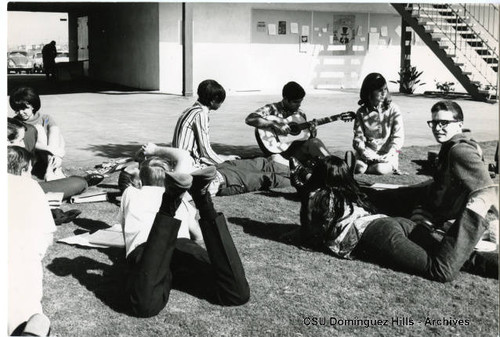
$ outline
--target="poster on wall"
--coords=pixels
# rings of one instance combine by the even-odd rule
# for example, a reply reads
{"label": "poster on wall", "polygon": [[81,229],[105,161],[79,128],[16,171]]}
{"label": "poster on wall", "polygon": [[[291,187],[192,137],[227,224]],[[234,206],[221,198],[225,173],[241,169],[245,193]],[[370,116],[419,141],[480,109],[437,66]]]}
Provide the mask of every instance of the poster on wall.
{"label": "poster on wall", "polygon": [[355,15],[333,15],[333,44],[338,45],[345,45],[346,47],[343,51],[339,51],[339,53],[346,54],[352,54],[353,52],[352,46],[355,40],[356,33],[354,28],[355,20]]}
{"label": "poster on wall", "polygon": [[257,23],[257,32],[265,32],[266,30],[266,23],[264,21],[260,21],[258,22]]}
{"label": "poster on wall", "polygon": [[291,22],[290,27],[290,33],[293,34],[298,34],[298,23],[296,22]]}
{"label": "poster on wall", "polygon": [[274,24],[268,24],[268,34],[271,35],[276,35],[276,25]]}
{"label": "poster on wall", "polygon": [[286,21],[279,21],[278,24],[278,34],[281,35],[286,35]]}

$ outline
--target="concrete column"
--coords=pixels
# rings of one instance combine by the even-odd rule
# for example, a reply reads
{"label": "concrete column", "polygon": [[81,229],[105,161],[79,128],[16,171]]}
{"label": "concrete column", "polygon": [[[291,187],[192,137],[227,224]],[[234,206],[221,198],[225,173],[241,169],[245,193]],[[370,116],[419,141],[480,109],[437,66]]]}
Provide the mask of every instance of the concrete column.
{"label": "concrete column", "polygon": [[70,62],[79,60],[78,59],[78,42],[77,19],[77,14],[73,12],[68,12],[68,44],[69,60]]}
{"label": "concrete column", "polygon": [[[400,46],[401,50],[400,55],[400,69],[403,69],[408,66],[411,66],[411,47],[412,35],[412,31],[407,31],[409,26],[403,18],[401,18],[401,42]],[[400,82],[399,92],[403,92]],[[399,79],[402,81],[402,78]]]}
{"label": "concrete column", "polygon": [[183,56],[183,96],[193,96],[193,3],[182,3],[182,34]]}

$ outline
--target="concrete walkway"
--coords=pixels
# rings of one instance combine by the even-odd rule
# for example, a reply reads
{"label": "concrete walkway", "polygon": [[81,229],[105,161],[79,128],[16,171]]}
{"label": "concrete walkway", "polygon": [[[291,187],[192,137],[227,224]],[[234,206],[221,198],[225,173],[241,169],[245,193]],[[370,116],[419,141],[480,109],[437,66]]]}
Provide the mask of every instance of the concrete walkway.
{"label": "concrete walkway", "polygon": [[[172,139],[173,128],[180,113],[195,102],[195,98],[188,98],[157,93],[117,91],[104,91],[41,95],[42,112],[51,114],[60,126],[66,141],[67,153],[64,166],[89,168],[109,158],[116,158],[129,155],[142,144],[149,141],[168,145]],[[220,109],[211,115],[211,142],[219,153],[233,153],[246,155],[259,153],[254,136],[254,130],[245,124],[243,119],[250,113],[266,103],[280,101],[280,92],[272,93],[228,93],[228,97]],[[430,108],[438,99],[419,96],[408,96],[393,94],[393,100],[403,111],[406,134],[405,146],[424,145],[433,145],[435,141],[425,121],[430,119]],[[309,119],[322,117],[357,109],[358,93],[354,91],[315,91],[307,95],[302,106]],[[483,103],[464,100],[457,101],[465,112],[465,127],[471,129],[475,138],[480,141],[498,140],[498,104]],[[336,122],[319,127],[318,135],[330,149],[343,151],[351,149],[352,135],[352,123]],[[9,107],[9,115],[13,114]]]}

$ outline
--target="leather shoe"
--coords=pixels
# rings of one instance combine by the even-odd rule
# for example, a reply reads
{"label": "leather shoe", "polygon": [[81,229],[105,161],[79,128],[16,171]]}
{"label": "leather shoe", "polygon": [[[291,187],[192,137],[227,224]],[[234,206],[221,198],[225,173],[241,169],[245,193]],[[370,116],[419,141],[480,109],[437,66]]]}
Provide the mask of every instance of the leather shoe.
{"label": "leather shoe", "polygon": [[290,177],[291,185],[295,187],[296,188],[302,188],[310,178],[311,174],[308,169],[301,164],[296,158],[292,157],[290,157],[289,162],[290,173]]}
{"label": "leather shoe", "polygon": [[51,209],[52,214],[54,221],[56,225],[60,225],[64,223],[67,223],[72,221],[81,214],[81,210],[73,209],[66,212],[62,211],[59,207],[55,209]]}
{"label": "leather shoe", "polygon": [[210,166],[195,171],[191,173],[193,180],[192,185],[189,191],[192,196],[197,195],[203,195],[207,193],[210,183],[215,179],[216,175],[216,169],[214,166]]}
{"label": "leather shoe", "polygon": [[94,173],[92,173],[87,175],[83,178],[87,181],[88,186],[94,186],[100,183],[104,178],[104,176],[100,174]]}

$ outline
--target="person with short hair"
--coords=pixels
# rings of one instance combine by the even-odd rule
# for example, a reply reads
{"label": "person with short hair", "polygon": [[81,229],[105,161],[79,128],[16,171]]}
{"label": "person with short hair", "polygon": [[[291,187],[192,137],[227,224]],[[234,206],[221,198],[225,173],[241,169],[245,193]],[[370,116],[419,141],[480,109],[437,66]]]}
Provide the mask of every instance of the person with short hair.
{"label": "person with short hair", "polygon": [[7,149],[8,195],[8,269],[8,335],[18,335],[29,332],[35,335],[46,336],[49,330],[50,322],[43,312],[41,303],[43,292],[43,269],[41,261],[47,249],[52,243],[53,233],[56,229],[45,195],[40,187],[31,177],[30,171],[32,164],[33,157],[25,148],[10,145]]}
{"label": "person with short hair", "polygon": [[223,87],[217,81],[208,79],[201,82],[197,88],[198,100],[194,105],[183,112],[179,118],[175,127],[172,143],[172,147],[178,148],[188,151],[195,161],[195,164],[200,167],[210,165],[219,164],[227,160],[231,160],[239,158],[237,155],[218,155],[212,148],[210,143],[209,128],[209,112],[218,110],[226,98],[226,93]]}
{"label": "person with short hair", "polygon": [[[150,157],[142,162],[139,169],[140,185],[136,187],[132,185],[126,188],[123,193],[120,205],[119,218],[122,226],[125,241],[126,257],[139,245],[146,242],[149,233],[155,216],[159,208],[165,188],[165,180],[166,172],[171,172],[174,166],[163,159],[158,157]],[[182,221],[181,226],[178,232],[178,237],[190,239],[190,228],[197,240],[201,239],[199,232],[199,228],[196,218],[196,209],[190,204],[188,199],[183,198],[175,214],[176,218]]]}
{"label": "person with short hair", "polygon": [[45,45],[42,49],[42,53],[43,65],[47,80],[48,79],[53,78],[54,78],[55,80],[56,74],[57,76],[55,59],[57,55],[56,43],[55,41],[51,41],[51,42]]}
{"label": "person with short hair", "polygon": [[[226,196],[285,187],[290,187],[289,170],[288,166],[275,162],[269,158],[259,157],[254,158],[229,160],[215,165],[216,171],[216,177],[210,184],[209,191],[212,196]],[[159,146],[153,143],[148,143],[143,145],[136,156],[142,159],[154,156],[158,156],[170,162],[176,163],[177,171],[185,173],[189,173],[200,168],[196,165],[194,160],[187,151],[180,149],[169,147]],[[121,191],[124,191],[129,185],[140,186],[138,163],[131,163],[119,173],[118,186]]]}
{"label": "person with short hair", "polygon": [[[382,212],[389,215],[409,218],[427,228],[434,233],[445,232],[443,240],[447,248],[442,257],[441,273],[433,275],[442,280],[453,279],[465,262],[472,259],[477,261],[468,267],[477,266],[484,254],[480,255],[473,251],[478,242],[490,228],[489,216],[498,219],[498,185],[493,183],[486,167],[480,146],[468,134],[463,132],[464,115],[460,106],[454,101],[439,101],[431,107],[431,119],[427,122],[436,140],[441,146],[438,156],[437,168],[432,180],[416,185],[390,190],[380,191],[366,190],[373,204]],[[374,247],[374,252],[384,253],[378,248]],[[389,240],[391,236],[385,236]]]}
{"label": "person with short hair", "polygon": [[[246,117],[245,121],[247,125],[260,129],[273,131],[277,135],[287,136],[292,131],[287,123],[265,118],[268,116],[275,116],[284,119],[294,115],[300,116],[302,120],[307,121],[306,115],[299,109],[306,94],[304,89],[297,83],[292,81],[285,84],[282,90],[282,99],[280,102],[268,104],[260,108]],[[287,150],[281,153],[281,156],[273,156],[273,159],[287,164],[287,160],[292,156],[304,163],[313,158],[326,156],[330,154],[323,142],[316,137],[317,131],[314,123],[310,130],[310,138],[304,141],[297,140],[290,145]]]}
{"label": "person with short hair", "polygon": [[399,154],[404,143],[404,133],[403,118],[398,106],[393,103],[387,88],[387,83],[384,77],[378,73],[370,73],[363,81],[360,92],[359,109],[357,110],[353,128],[354,132],[353,147],[356,153],[356,160],[355,173],[380,174],[399,173]]}
{"label": "person with short hair", "polygon": [[[250,291],[240,258],[228,229],[224,215],[216,212],[207,187],[215,177],[215,167],[208,167],[188,174],[177,172],[181,168],[173,161],[170,165],[158,158],[148,158],[141,164],[140,173],[142,183],[160,184],[164,181],[164,186],[144,186],[139,190],[132,186],[126,189],[122,198],[122,219],[126,244],[127,261],[129,266],[128,287],[129,298],[132,311],[139,317],[151,317],[157,315],[167,304],[174,279],[184,288],[204,289],[206,296],[216,303],[228,306],[241,305],[249,301]],[[206,250],[187,237],[185,226],[186,215],[179,215],[180,207],[185,207],[184,195],[188,190],[199,212],[200,218],[199,222]],[[146,189],[146,194],[141,193],[141,189]]]}
{"label": "person with short hair", "polygon": [[[65,154],[65,143],[59,127],[51,116],[47,114],[40,114],[41,103],[40,98],[33,88],[29,87],[19,87],[12,92],[9,98],[9,102],[16,115],[14,118],[28,125],[34,126],[37,131],[37,141],[35,147],[38,152],[37,159],[40,167],[35,169],[35,173],[39,178],[56,179],[64,177],[61,167],[63,158]],[[53,172],[46,170],[50,160]]]}
{"label": "person with short hair", "polygon": [[[491,190],[483,189],[473,193],[463,211],[449,230],[439,240],[419,222],[400,217],[390,217],[379,212],[361,190],[347,164],[341,158],[330,156],[325,158],[319,159],[305,188],[301,190],[302,201],[300,214],[302,243],[317,250],[325,251],[341,258],[361,258],[413,274],[419,275],[435,281],[446,282],[454,280],[461,269],[474,274],[498,279],[498,252],[475,252],[474,248],[485,229],[484,217],[493,200]],[[482,202],[473,201],[479,197]]]}
{"label": "person with short hair", "polygon": [[[95,174],[89,174],[84,177],[76,176],[65,177],[63,178],[45,181],[38,181],[45,193],[52,192],[63,192],[63,200],[67,200],[71,197],[84,191],[87,187],[96,185],[104,179],[103,175]],[[32,155],[31,162],[36,168],[36,160],[41,157],[35,155],[35,151],[30,151],[26,146],[26,136],[28,133],[29,128],[33,128],[32,125],[22,123],[22,122],[13,118],[7,118],[7,142],[9,146],[17,146],[24,147]],[[46,164],[50,166],[47,171],[54,171],[54,161],[50,161]],[[30,169],[30,174],[33,174],[33,169]],[[35,138],[33,143],[37,143]]]}

